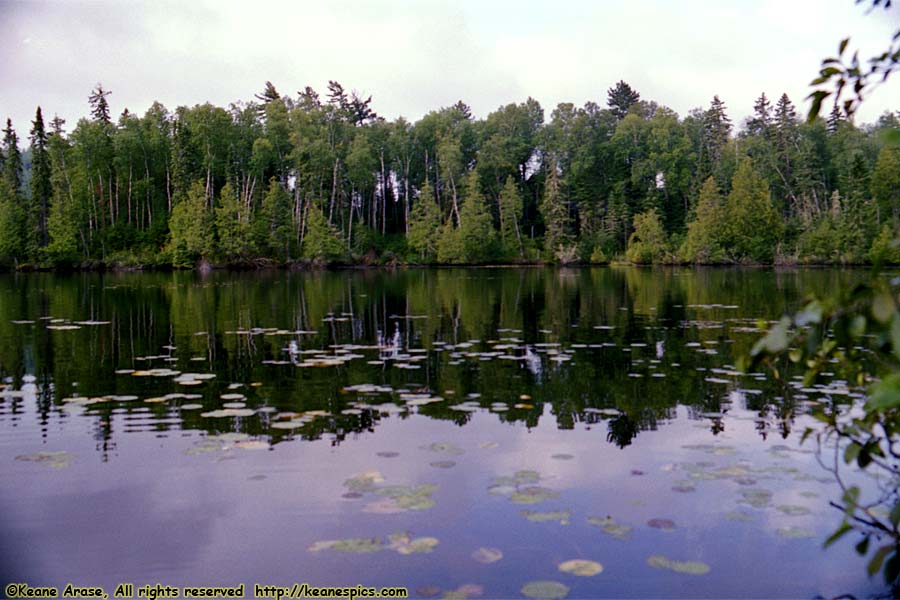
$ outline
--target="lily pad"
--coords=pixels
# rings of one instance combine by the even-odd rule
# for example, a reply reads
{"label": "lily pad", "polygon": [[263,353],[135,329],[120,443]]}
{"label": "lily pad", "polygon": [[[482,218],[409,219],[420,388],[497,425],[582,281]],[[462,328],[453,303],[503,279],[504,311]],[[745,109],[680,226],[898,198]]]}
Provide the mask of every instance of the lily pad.
{"label": "lily pad", "polygon": [[624,540],[628,540],[633,527],[616,522],[611,516],[601,517],[592,516],[587,518],[587,522],[591,525],[599,527],[606,533],[617,539]]}
{"label": "lily pad", "polygon": [[503,555],[502,551],[496,548],[488,547],[481,547],[472,553],[472,558],[476,561],[483,564],[490,564],[498,561],[502,559]]}
{"label": "lily pad", "polygon": [[763,508],[769,505],[772,497],[772,493],[771,491],[759,488],[753,488],[741,490],[741,494],[742,498],[739,502],[750,505],[756,508]]}
{"label": "lily pad", "polygon": [[559,454],[554,454],[550,457],[557,460],[570,460],[574,458],[574,456],[570,454],[562,453],[557,453]]}
{"label": "lily pad", "polygon": [[601,563],[595,561],[580,559],[566,560],[557,567],[562,572],[578,576],[593,576],[603,572],[603,567]]}
{"label": "lily pad", "polygon": [[393,458],[399,456],[399,452],[389,451],[383,451],[381,452],[377,452],[376,455],[380,457],[387,458]]}
{"label": "lily pad", "polygon": [[776,532],[779,536],[790,539],[810,539],[815,537],[815,532],[808,529],[791,526],[777,529]]}
{"label": "lily pad", "polygon": [[654,518],[647,521],[647,525],[650,527],[662,530],[668,532],[674,531],[676,528],[675,522],[669,519],[661,518]]}
{"label": "lily pad", "polygon": [[656,568],[667,569],[679,573],[693,575],[705,575],[711,570],[708,564],[698,561],[682,561],[672,560],[662,555],[655,555],[647,558],[647,564],[652,567]]}
{"label": "lily pad", "polygon": [[422,449],[438,453],[442,453],[452,455],[460,455],[464,453],[464,450],[453,444],[436,442],[429,445],[420,447]]}
{"label": "lily pad", "polygon": [[61,469],[69,467],[73,456],[64,451],[44,451],[33,454],[27,455],[17,455],[14,460],[30,462],[36,462],[48,467],[55,469]]}
{"label": "lily pad", "polygon": [[451,460],[445,460],[443,461],[436,461],[429,463],[431,467],[446,469],[453,468],[456,464],[456,462]]}
{"label": "lily pad", "polygon": [[530,486],[522,489],[518,489],[509,496],[510,501],[516,504],[536,504],[551,499],[558,498],[560,494],[547,488],[536,486]]}
{"label": "lily pad", "polygon": [[569,510],[559,511],[534,511],[524,510],[519,512],[530,521],[535,522],[545,522],[556,521],[563,525],[567,525],[570,523],[571,513]]}
{"label": "lily pad", "polygon": [[562,583],[551,581],[533,581],[524,585],[520,590],[523,595],[534,600],[560,600],[568,595],[570,588]]}
{"label": "lily pad", "polygon": [[730,511],[724,515],[726,519],[731,521],[742,522],[753,522],[757,517],[753,514],[740,511]]}
{"label": "lily pad", "polygon": [[806,507],[797,505],[780,505],[776,507],[778,511],[790,516],[798,516],[807,515],[811,513],[810,509]]}

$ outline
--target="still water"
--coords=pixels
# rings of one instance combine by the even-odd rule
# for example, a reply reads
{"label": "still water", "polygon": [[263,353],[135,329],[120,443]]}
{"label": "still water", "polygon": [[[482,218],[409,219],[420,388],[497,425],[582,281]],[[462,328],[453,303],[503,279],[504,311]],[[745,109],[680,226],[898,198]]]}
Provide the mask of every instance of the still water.
{"label": "still water", "polygon": [[760,335],[759,326],[801,305],[805,293],[828,291],[866,277],[862,270],[601,270],[506,269],[175,274],[6,275],[0,282],[0,579],[40,585],[98,585],[111,591],[120,582],[189,586],[259,584],[405,586],[413,597],[450,595],[495,598],[538,597],[799,597],[878,594],[883,590],[852,550],[853,536],[825,551],[821,545],[841,517],[827,502],[840,496],[838,487],[800,435],[813,422],[807,413],[817,402],[853,400],[843,381],[827,380],[816,389],[778,388],[764,374],[740,375],[733,366]]}

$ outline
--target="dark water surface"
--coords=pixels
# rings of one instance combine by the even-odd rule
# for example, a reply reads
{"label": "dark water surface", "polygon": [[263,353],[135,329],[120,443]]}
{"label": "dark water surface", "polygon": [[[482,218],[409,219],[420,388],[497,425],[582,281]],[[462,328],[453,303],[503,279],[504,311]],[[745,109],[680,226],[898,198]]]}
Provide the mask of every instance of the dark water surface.
{"label": "dark water surface", "polygon": [[764,376],[739,375],[732,365],[759,337],[758,321],[775,319],[800,305],[806,292],[824,292],[866,277],[862,270],[603,270],[502,269],[236,274],[6,275],[0,283],[0,549],[2,583],[101,585],[111,593],[115,584],[230,585],[277,584],[407,586],[414,597],[446,594],[515,598],[530,581],[558,581],[571,597],[803,597],[880,593],[879,580],[868,580],[850,539],[824,551],[821,544],[840,519],[827,502],[840,492],[809,444],[799,445],[810,407],[821,401],[852,402],[854,392],[837,380],[787,394]]}

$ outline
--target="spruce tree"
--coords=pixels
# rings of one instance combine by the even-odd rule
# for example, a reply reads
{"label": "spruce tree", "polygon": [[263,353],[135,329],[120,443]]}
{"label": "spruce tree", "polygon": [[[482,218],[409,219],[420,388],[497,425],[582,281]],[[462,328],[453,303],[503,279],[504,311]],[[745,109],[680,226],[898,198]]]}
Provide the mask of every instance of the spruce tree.
{"label": "spruce tree", "polygon": [[407,236],[407,242],[411,250],[417,254],[419,260],[427,262],[435,259],[437,255],[437,248],[441,225],[441,213],[440,208],[435,200],[432,188],[427,181],[418,193],[418,200],[410,211],[409,232]]}
{"label": "spruce tree", "polygon": [[524,251],[520,229],[520,223],[523,211],[523,201],[513,178],[508,176],[504,187],[501,191],[499,200],[500,226],[500,235],[503,254],[509,256],[519,255],[524,258]]}
{"label": "spruce tree", "polygon": [[640,94],[634,90],[624,81],[620,80],[616,85],[608,90],[608,96],[607,103],[612,113],[617,120],[622,120],[628,113],[629,108],[640,100]]}
{"label": "spruce tree", "polygon": [[33,257],[37,257],[38,248],[45,246],[48,242],[47,222],[49,205],[52,192],[51,169],[49,154],[47,149],[48,139],[45,129],[40,106],[38,107],[30,134],[32,156],[31,185],[31,197],[28,212],[28,234],[29,254]]}
{"label": "spruce tree", "polygon": [[689,262],[710,263],[722,262],[725,257],[724,250],[722,246],[723,236],[726,224],[726,217],[724,201],[714,178],[709,176],[702,186],[696,207],[694,220],[689,223],[687,235],[682,251],[682,258]]}
{"label": "spruce tree", "polygon": [[554,260],[559,255],[564,252],[571,243],[571,222],[568,207],[562,192],[562,186],[555,158],[551,158],[547,171],[543,201],[540,208],[543,216],[545,227],[545,235],[544,239],[545,251],[549,259]]}
{"label": "spruce tree", "polygon": [[465,194],[460,211],[460,222],[459,233],[463,250],[465,263],[478,263],[487,261],[493,258],[494,253],[495,231],[493,227],[492,218],[487,206],[487,202],[481,191],[477,172],[472,172],[467,176],[465,190]]}
{"label": "spruce tree", "polygon": [[732,180],[732,189],[728,196],[726,207],[726,241],[725,246],[735,260],[759,263],[767,263],[773,260],[777,244],[780,239],[783,224],[772,202],[767,182],[755,172],[750,158],[745,158],[740,164]]}

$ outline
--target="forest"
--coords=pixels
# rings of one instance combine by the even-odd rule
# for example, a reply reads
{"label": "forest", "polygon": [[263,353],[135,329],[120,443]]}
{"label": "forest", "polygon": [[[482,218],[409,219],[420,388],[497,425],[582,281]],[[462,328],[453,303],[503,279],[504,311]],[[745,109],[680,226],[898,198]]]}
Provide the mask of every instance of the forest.
{"label": "forest", "polygon": [[308,86],[293,97],[281,94],[270,81],[251,101],[233,103],[227,108],[206,104],[170,110],[155,102],[142,117],[125,110],[114,121],[107,91],[99,83],[89,96],[90,118],[81,118],[70,132],[58,116],[46,122],[39,106],[25,144],[7,118],[0,155],[0,262],[6,268],[131,268],[219,266],[248,267],[329,265],[603,263],[666,264],[857,264],[900,261],[900,249],[892,242],[900,231],[900,148],[887,142],[885,132],[900,128],[900,111],[883,114],[876,123],[857,126],[835,106],[826,119],[802,120],[789,96],[758,96],[750,118],[735,127],[720,97],[682,117],[620,81],[608,90],[605,105],[560,103],[548,117],[536,99],[504,106],[478,120],[463,101],[431,112],[413,123],[401,117],[389,122],[375,113],[371,101],[331,80],[324,97]]}

